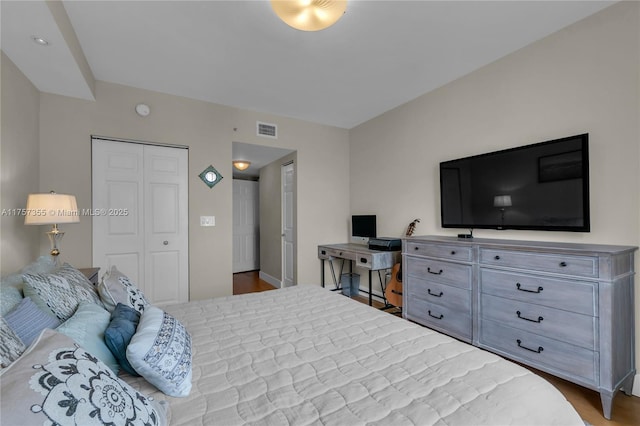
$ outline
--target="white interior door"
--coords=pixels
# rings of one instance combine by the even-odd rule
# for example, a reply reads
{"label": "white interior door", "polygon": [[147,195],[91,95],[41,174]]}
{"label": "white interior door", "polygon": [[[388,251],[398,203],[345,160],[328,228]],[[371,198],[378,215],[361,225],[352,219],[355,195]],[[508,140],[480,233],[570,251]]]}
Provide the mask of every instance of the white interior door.
{"label": "white interior door", "polygon": [[294,210],[294,164],[290,163],[282,166],[282,261],[283,288],[295,285],[294,267],[295,245]]}
{"label": "white interior door", "polygon": [[93,217],[93,263],[105,272],[114,264],[141,289],[152,303],[159,304],[188,301],[188,151],[185,149],[106,140],[97,138],[92,141],[92,175],[93,211],[99,213]]}
{"label": "white interior door", "polygon": [[[101,268],[102,275],[114,265],[135,283],[141,286],[144,281],[145,262],[144,243],[143,156],[143,145],[115,142],[93,139],[92,144],[92,213],[96,213],[92,216],[93,265]],[[109,212],[122,214],[110,215]]]}
{"label": "white interior door", "polygon": [[233,181],[233,273],[255,270],[259,269],[260,265],[259,260],[259,186],[258,182],[235,179]]}
{"label": "white interior door", "polygon": [[144,149],[145,249],[145,261],[146,265],[145,276],[145,294],[157,304],[188,301],[188,164],[188,153],[186,149],[182,149],[145,145]]}

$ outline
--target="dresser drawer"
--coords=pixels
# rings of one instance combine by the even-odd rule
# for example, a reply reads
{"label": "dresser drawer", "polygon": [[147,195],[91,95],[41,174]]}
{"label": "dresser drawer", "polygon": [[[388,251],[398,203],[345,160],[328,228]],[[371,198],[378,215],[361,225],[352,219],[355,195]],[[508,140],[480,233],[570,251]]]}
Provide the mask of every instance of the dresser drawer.
{"label": "dresser drawer", "polygon": [[470,290],[463,289],[422,279],[411,277],[406,285],[409,298],[418,298],[450,308],[462,313],[471,314],[471,294]]}
{"label": "dresser drawer", "polygon": [[597,318],[590,316],[509,299],[483,294],[481,298],[481,318],[485,320],[492,320],[504,325],[516,328],[592,350],[596,349],[595,334],[597,323]]}
{"label": "dresser drawer", "polygon": [[472,277],[472,267],[468,265],[428,259],[417,258],[406,256],[406,269],[408,277],[414,277],[426,280],[450,285],[470,290]]}
{"label": "dresser drawer", "polygon": [[452,245],[434,244],[415,242],[407,242],[407,254],[412,255],[435,257],[449,260],[470,261],[472,260],[472,249],[469,247],[464,247]]}
{"label": "dresser drawer", "polygon": [[442,332],[469,341],[472,334],[472,323],[471,316],[466,314],[435,303],[431,303],[418,298],[409,298],[407,309],[407,318],[414,321]]}
{"label": "dresser drawer", "polygon": [[553,339],[503,325],[493,321],[481,320],[480,329],[480,345],[493,349],[516,359],[532,362],[534,367],[545,368],[579,378],[583,381],[593,384],[597,383],[597,364],[599,360],[596,352]]}
{"label": "dresser drawer", "polygon": [[480,263],[484,265],[492,265],[531,270],[562,274],[574,276],[591,277],[598,277],[598,258],[589,256],[578,256],[555,254],[546,254],[512,251],[485,249],[480,248]]}
{"label": "dresser drawer", "polygon": [[528,275],[495,270],[487,268],[480,268],[480,289],[481,293],[542,305],[591,316],[597,316],[596,301],[597,284],[579,281],[572,281],[543,277],[535,275]]}

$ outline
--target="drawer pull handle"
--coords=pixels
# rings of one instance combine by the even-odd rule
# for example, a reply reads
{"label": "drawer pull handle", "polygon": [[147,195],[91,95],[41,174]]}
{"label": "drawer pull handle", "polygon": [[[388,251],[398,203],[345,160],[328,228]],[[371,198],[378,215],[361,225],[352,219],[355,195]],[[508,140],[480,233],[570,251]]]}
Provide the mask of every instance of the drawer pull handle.
{"label": "drawer pull handle", "polygon": [[493,258],[496,260],[500,260],[500,256],[497,255]]}
{"label": "drawer pull handle", "polygon": [[443,319],[443,314],[441,314],[438,316],[433,315],[431,312],[431,310],[428,310],[428,315],[432,317],[433,318],[440,320]]}
{"label": "drawer pull handle", "polygon": [[364,258],[364,257],[360,259],[360,262],[366,264],[367,262],[367,258]]}
{"label": "drawer pull handle", "polygon": [[450,254],[452,255],[455,255],[456,253],[455,249],[453,252],[452,250]]}
{"label": "drawer pull handle", "polygon": [[435,297],[441,297],[443,296],[443,292],[442,291],[438,294],[432,293],[430,289],[428,289],[428,294]]}
{"label": "drawer pull handle", "polygon": [[324,250],[322,250],[321,253],[322,255],[326,255],[326,251]]}
{"label": "drawer pull handle", "polygon": [[444,272],[443,271],[441,268],[438,272],[433,272],[430,268],[429,266],[427,269],[427,273],[428,272],[435,275],[440,275]]}
{"label": "drawer pull handle", "polygon": [[518,347],[519,347],[526,350],[537,353],[541,353],[542,352],[544,348],[540,346],[536,349],[532,349],[523,345],[520,339],[517,339],[517,343]]}
{"label": "drawer pull handle", "polygon": [[517,290],[525,292],[534,293],[540,293],[542,290],[543,292],[543,287],[539,286],[536,290],[530,290],[523,288],[521,288],[521,284],[519,283],[516,284]]}
{"label": "drawer pull handle", "polygon": [[536,319],[533,319],[522,316],[520,311],[517,311],[516,313],[518,318],[520,318],[520,319],[532,322],[539,323],[544,319],[542,318],[544,317],[540,316]]}
{"label": "drawer pull handle", "polygon": [[420,247],[416,246],[415,245],[414,250],[418,251],[416,250],[419,250],[419,248]]}
{"label": "drawer pull handle", "polygon": [[560,262],[559,266],[562,267],[566,267],[567,265],[567,263],[563,261],[564,262]]}

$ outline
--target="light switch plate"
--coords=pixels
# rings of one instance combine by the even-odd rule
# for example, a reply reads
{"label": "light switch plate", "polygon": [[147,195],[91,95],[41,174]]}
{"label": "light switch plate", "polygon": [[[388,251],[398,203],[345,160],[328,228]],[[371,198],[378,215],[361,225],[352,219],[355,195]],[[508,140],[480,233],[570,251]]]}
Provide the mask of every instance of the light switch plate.
{"label": "light switch plate", "polygon": [[215,216],[200,216],[200,226],[206,227],[209,226],[215,226]]}

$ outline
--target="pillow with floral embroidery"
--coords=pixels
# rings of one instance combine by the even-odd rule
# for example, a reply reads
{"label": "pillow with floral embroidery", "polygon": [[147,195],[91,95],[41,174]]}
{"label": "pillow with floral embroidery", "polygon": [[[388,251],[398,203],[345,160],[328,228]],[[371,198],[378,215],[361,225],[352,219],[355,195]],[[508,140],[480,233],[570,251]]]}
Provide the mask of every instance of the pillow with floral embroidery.
{"label": "pillow with floral embroidery", "polygon": [[116,266],[112,266],[110,270],[105,275],[98,287],[98,291],[105,307],[112,313],[119,302],[134,309],[141,313],[149,303],[144,295],[130,279],[119,271]]}
{"label": "pillow with floral embroidery", "polygon": [[97,358],[78,345],[70,338],[47,328],[17,361],[2,371],[2,396],[0,403],[3,424],[12,425],[24,424],[81,425],[168,425],[168,404],[164,401],[158,402],[141,394],[121,379],[110,369]]}
{"label": "pillow with floral embroidery", "polygon": [[192,353],[191,336],[182,324],[175,318],[155,306],[148,306],[142,314],[136,331],[126,349],[126,358],[135,371],[165,394],[175,397],[185,397],[189,395],[192,385]]}

